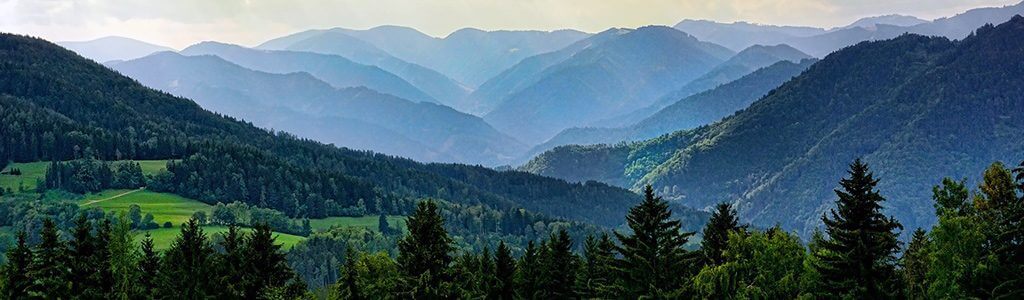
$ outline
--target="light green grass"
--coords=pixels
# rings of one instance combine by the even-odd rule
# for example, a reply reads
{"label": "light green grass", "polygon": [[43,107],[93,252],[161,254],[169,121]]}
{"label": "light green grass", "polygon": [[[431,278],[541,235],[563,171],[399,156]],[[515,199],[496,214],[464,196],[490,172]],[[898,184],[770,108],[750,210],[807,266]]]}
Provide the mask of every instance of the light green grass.
{"label": "light green grass", "polygon": [[[141,231],[136,236],[136,242],[141,242],[144,237],[145,233],[149,233],[153,239],[154,243],[154,248],[158,250],[167,250],[180,233],[180,227],[176,226],[173,228],[163,228]],[[277,244],[282,244],[282,250],[288,250],[301,241],[305,240],[305,237],[275,232],[274,234]],[[212,241],[216,235],[222,235],[228,231],[227,227],[223,226],[203,226],[204,234]],[[242,232],[250,233],[252,229],[246,228],[240,228]]]}
{"label": "light green grass", "polygon": [[[378,216],[365,216],[363,217],[332,217],[320,219],[310,219],[310,226],[315,231],[323,231],[329,229],[333,226],[344,227],[360,227],[369,229],[374,231],[378,230]],[[387,216],[388,222],[392,228],[405,228],[405,217],[401,216]]]}
{"label": "light green grass", "polygon": [[202,202],[173,194],[152,192],[147,190],[107,190],[102,192],[88,195],[83,199],[78,201],[79,206],[86,208],[96,207],[107,211],[122,212],[127,212],[132,204],[139,205],[143,214],[149,213],[153,215],[155,222],[160,225],[169,221],[176,227],[185,222],[197,211],[204,211],[209,216],[212,212],[212,206]]}
{"label": "light green grass", "polygon": [[[15,163],[8,166],[3,170],[5,172],[13,168],[17,168],[22,171],[22,175],[18,176],[4,174],[0,175],[0,187],[6,191],[8,188],[15,192],[19,192],[19,187],[23,187],[26,192],[31,193],[35,193],[38,180],[44,179],[50,162],[32,162],[30,163]],[[139,163],[144,175],[153,175],[166,170],[167,160],[141,160],[135,162]]]}
{"label": "light green grass", "polygon": [[17,163],[9,165],[2,171],[5,172],[13,168],[17,168],[22,171],[22,175],[18,176],[4,174],[0,174],[0,188],[17,192],[19,191],[19,186],[23,186],[26,192],[30,192],[34,193],[37,185],[37,180],[42,180],[44,177],[49,164],[49,162],[34,162],[30,163]]}

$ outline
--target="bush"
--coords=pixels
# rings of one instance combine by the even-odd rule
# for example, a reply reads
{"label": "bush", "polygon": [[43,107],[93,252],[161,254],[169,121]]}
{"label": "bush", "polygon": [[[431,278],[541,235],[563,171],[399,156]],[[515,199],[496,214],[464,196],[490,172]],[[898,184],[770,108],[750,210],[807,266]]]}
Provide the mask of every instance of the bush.
{"label": "bush", "polygon": [[163,224],[163,228],[172,228],[173,226],[173,224],[169,221],[168,221]]}

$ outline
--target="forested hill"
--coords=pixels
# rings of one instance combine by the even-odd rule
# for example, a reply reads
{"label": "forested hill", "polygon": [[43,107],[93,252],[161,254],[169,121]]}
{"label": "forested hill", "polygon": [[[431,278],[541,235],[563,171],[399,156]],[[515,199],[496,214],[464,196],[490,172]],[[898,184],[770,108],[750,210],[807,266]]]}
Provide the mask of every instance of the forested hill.
{"label": "forested hill", "polygon": [[635,189],[647,183],[692,207],[707,207],[725,199],[738,203],[741,216],[763,225],[781,224],[786,228],[807,231],[818,226],[834,195],[835,184],[826,180],[843,176],[844,163],[859,157],[875,166],[881,180],[879,188],[889,198],[887,209],[909,229],[933,223],[931,190],[945,175],[961,179],[980,172],[992,161],[1012,162],[1024,152],[1024,47],[1024,17],[1017,16],[1005,24],[982,27],[961,42],[909,34],[891,40],[861,43],[833,53],[741,112],[712,125],[628,145],[589,147],[562,147],[535,158],[535,162],[544,164],[540,173],[574,180],[599,179]]}
{"label": "forested hill", "polygon": [[269,206],[292,216],[320,217],[351,206],[365,205],[369,213],[393,212],[409,208],[408,202],[424,197],[433,197],[464,204],[484,204],[497,209],[525,208],[547,215],[611,226],[620,225],[628,208],[641,198],[630,191],[598,183],[576,184],[519,172],[500,172],[481,167],[446,164],[422,164],[410,160],[366,152],[355,151],[298,139],[283,133],[268,132],[246,123],[205,111],[191,101],[147,88],[128,78],[44,40],[11,34],[0,34],[0,115],[0,161],[28,162],[93,157],[104,159],[179,159],[169,167],[170,174],[158,179],[174,192],[208,202],[240,200],[252,204]]}

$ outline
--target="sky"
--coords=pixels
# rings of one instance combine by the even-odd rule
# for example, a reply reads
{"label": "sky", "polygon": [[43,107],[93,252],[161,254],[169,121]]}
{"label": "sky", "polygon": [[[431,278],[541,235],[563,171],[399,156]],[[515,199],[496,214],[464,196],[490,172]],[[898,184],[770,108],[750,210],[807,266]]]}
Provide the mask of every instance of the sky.
{"label": "sky", "polygon": [[973,8],[1016,4],[1022,0],[690,0],[370,0],[184,0],[165,1],[145,0],[0,0],[0,31],[32,35],[55,41],[79,41],[114,35],[124,36],[179,49],[200,41],[211,40],[252,46],[273,38],[308,29],[339,27],[362,29],[383,25],[396,25],[412,27],[432,36],[442,37],[460,28],[470,27],[488,30],[543,30],[574,29],[590,32],[598,32],[611,27],[633,28],[646,25],[673,25],[683,19],[702,19],[724,22],[745,21],[765,24],[814,26],[828,28],[846,25],[862,17],[897,13],[911,15],[928,20],[952,15]]}

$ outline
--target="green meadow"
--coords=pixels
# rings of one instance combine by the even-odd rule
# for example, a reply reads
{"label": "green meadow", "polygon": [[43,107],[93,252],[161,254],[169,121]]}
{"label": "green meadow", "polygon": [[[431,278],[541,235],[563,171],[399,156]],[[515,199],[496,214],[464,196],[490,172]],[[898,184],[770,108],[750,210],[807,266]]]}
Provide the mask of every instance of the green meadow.
{"label": "green meadow", "polygon": [[[16,163],[8,165],[1,173],[5,173],[10,170],[16,168],[21,170],[22,174],[18,176],[7,174],[0,174],[0,188],[17,192],[20,188],[28,192],[34,193],[38,182],[44,178],[50,162],[31,162],[29,163]],[[153,175],[166,170],[167,160],[142,160],[134,162],[139,163],[142,170],[145,175]],[[124,161],[118,161],[114,164]]]}

